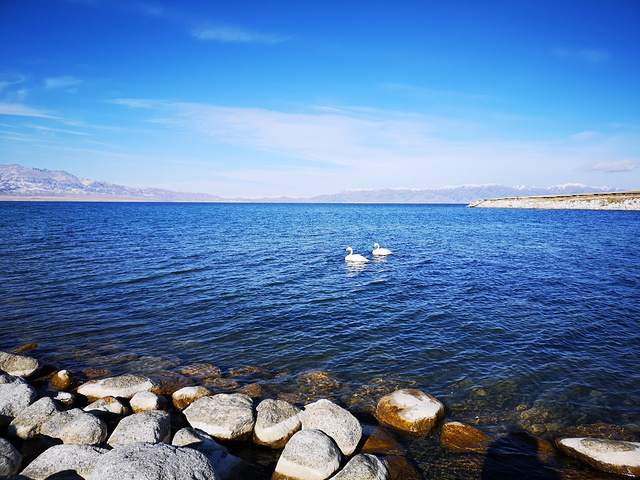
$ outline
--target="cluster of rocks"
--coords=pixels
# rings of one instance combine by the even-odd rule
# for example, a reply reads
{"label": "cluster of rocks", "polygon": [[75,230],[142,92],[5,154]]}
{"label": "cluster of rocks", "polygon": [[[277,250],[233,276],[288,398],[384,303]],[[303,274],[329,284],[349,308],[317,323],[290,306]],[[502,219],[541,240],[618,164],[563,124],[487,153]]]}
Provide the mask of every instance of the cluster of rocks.
{"label": "cluster of rocks", "polygon": [[[171,398],[154,392],[158,385],[151,379],[133,374],[88,381],[73,389],[73,376],[67,371],[58,371],[50,380],[60,390],[54,395],[40,397],[26,379],[40,368],[38,360],[26,356],[0,352],[0,431],[5,438],[0,437],[0,476],[16,479],[44,479],[63,474],[94,480],[145,478],[150,480],[247,478],[248,464],[219,442],[251,442],[280,451],[271,480],[379,480],[404,478],[392,458],[368,452],[361,422],[348,410],[326,399],[320,399],[301,408],[282,399],[264,399],[256,405],[251,397],[243,393],[213,394],[202,386],[183,387],[173,392]],[[440,427],[441,444],[450,450],[486,453],[494,439],[472,427],[458,422],[443,422],[444,406],[437,399],[416,389],[401,389],[380,397],[375,408],[375,418],[383,426],[413,435],[427,436]],[[596,468],[610,472],[640,477],[640,443],[594,438],[563,438],[555,443],[559,450]],[[37,440],[45,449],[24,465],[22,455],[15,444]],[[541,452],[555,452],[553,445],[534,438]],[[177,412],[188,425],[175,429],[172,420]]]}

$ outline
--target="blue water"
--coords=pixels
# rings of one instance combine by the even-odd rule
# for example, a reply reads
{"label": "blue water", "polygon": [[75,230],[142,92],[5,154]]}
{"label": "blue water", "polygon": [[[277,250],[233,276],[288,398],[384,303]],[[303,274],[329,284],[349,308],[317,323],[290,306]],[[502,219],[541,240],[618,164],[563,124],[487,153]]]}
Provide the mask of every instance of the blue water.
{"label": "blue water", "polygon": [[[218,366],[227,377],[242,367],[264,367],[260,380],[273,390],[302,388],[299,375],[322,369],[340,385],[326,394],[348,405],[354,395],[376,387],[413,386],[437,397],[447,406],[447,417],[497,429],[515,425],[549,438],[571,426],[600,422],[640,428],[640,212],[467,209],[459,206],[398,205],[0,203],[0,349],[9,350],[36,341],[38,358],[69,368],[88,368],[111,362],[112,371],[179,371],[186,365],[203,362]],[[344,264],[346,246],[369,257],[374,241],[394,251],[392,256],[355,267]],[[239,385],[256,380],[237,378]]]}

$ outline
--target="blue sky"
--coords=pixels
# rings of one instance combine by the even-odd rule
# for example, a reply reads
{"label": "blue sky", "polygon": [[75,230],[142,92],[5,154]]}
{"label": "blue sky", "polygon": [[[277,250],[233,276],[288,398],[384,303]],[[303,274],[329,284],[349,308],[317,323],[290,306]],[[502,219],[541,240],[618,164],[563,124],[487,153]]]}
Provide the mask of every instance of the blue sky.
{"label": "blue sky", "polygon": [[125,185],[217,194],[225,197],[308,196],[350,189],[395,187],[428,188],[449,185],[497,183],[509,185],[547,186],[572,183],[640,190],[640,2],[636,0],[472,1],[248,1],[0,0],[0,163],[68,171],[76,175]]}

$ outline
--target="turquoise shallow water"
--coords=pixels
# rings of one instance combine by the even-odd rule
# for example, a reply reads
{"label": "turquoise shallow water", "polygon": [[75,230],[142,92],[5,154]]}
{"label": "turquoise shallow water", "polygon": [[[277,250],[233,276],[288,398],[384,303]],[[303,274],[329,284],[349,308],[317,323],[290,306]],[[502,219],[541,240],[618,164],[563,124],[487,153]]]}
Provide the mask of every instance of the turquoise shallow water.
{"label": "turquoise shallow water", "polygon": [[[259,380],[293,392],[306,372],[323,369],[339,386],[326,392],[343,402],[369,388],[412,385],[445,402],[448,417],[498,431],[518,427],[549,438],[572,426],[601,422],[639,428],[640,396],[640,214],[636,212],[564,211],[467,209],[459,206],[398,205],[161,204],[48,203],[0,202],[0,349],[7,350],[36,341],[41,359],[76,370],[106,364],[114,371],[180,372],[187,365],[206,361],[230,376],[244,367],[262,367]],[[374,241],[394,251],[393,256],[355,267],[344,264],[346,246],[369,257]],[[238,384],[253,382],[257,377],[239,375]]]}

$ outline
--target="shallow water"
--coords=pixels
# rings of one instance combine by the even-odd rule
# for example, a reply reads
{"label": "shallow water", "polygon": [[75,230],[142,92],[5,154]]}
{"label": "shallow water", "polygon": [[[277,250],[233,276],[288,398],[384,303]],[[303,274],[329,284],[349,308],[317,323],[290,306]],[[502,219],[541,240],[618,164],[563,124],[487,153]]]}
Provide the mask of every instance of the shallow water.
{"label": "shallow water", "polygon": [[[467,209],[459,206],[404,205],[155,204],[58,203],[0,202],[0,351],[36,341],[38,358],[73,370],[101,366],[112,371],[183,375],[186,367],[200,362],[216,366],[221,371],[220,388],[233,388],[259,380],[270,394],[326,396],[366,414],[377,397],[397,386],[413,386],[435,396],[447,406],[447,416],[495,432],[521,428],[549,439],[574,426],[603,422],[640,430],[640,213],[630,212]],[[393,250],[394,255],[359,266],[345,265],[346,246],[369,257],[374,241]],[[321,369],[329,380],[318,390],[303,375]]]}

